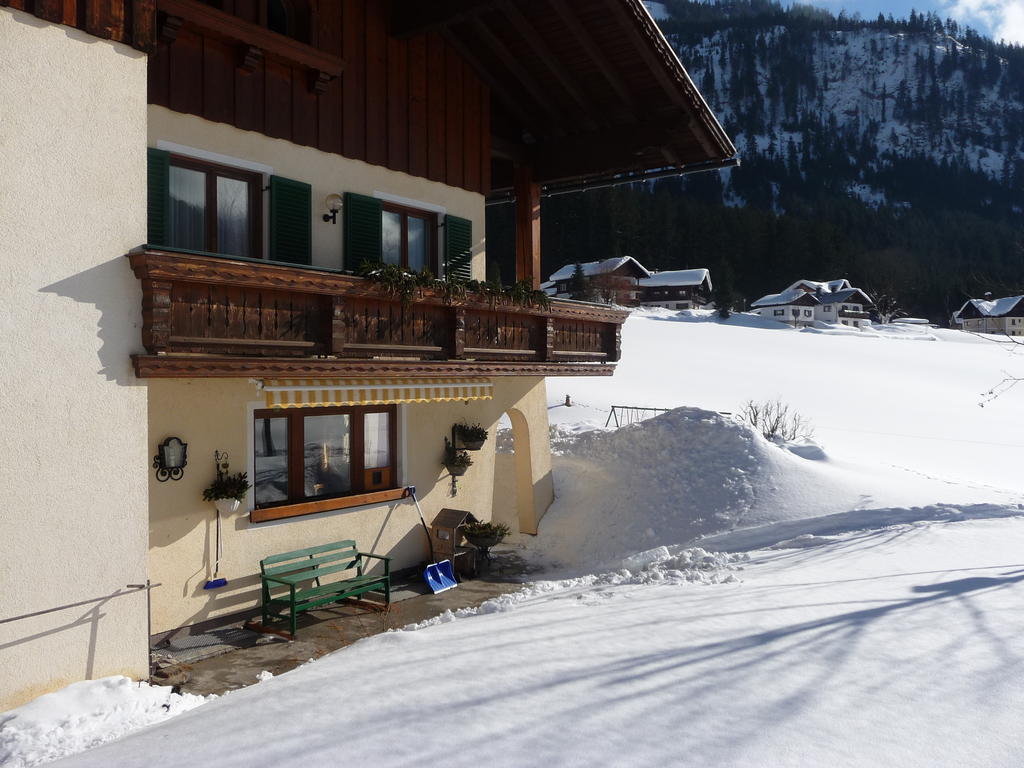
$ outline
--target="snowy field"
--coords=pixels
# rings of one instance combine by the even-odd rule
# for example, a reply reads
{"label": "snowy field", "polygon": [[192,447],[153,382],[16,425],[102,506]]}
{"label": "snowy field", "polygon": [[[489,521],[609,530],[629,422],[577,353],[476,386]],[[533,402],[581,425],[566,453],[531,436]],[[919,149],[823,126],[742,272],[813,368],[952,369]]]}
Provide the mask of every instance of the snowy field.
{"label": "snowy field", "polygon": [[[1024,377],[1024,345],[1001,343],[959,331],[890,325],[869,333],[850,330],[796,330],[770,319],[738,314],[723,324],[711,312],[654,310],[632,315],[623,328],[623,358],[613,378],[565,378],[548,380],[551,423],[580,424],[586,428],[605,425],[610,404],[670,408],[692,406],[723,412],[739,412],[746,401],[779,398],[813,421],[816,441],[824,446],[834,466],[878,471],[895,479],[892,490],[921,478],[932,483],[936,497],[917,501],[1003,500],[1005,491],[1024,494],[1024,387],[978,407],[985,394],[1008,374]],[[567,393],[579,407],[561,407]],[[875,500],[885,505],[894,501],[883,496]]]}
{"label": "snowy field", "polygon": [[[1020,472],[1024,388],[979,407],[980,396],[1008,372],[1024,372],[1013,349],[954,332],[893,328],[875,335],[792,331],[743,315],[723,325],[703,315],[635,314],[624,328],[622,363],[613,379],[551,379],[551,421],[556,424],[556,500],[536,537],[520,542],[526,555],[555,566],[546,580],[468,611],[368,639],[276,678],[206,702],[116,680],[79,684],[0,717],[0,764],[13,768],[37,764],[139,730],[59,762],[63,766],[331,766],[351,762],[381,766],[538,766],[1015,766],[1024,764],[1019,712],[1024,711],[1024,497]],[[815,423],[817,443],[783,447],[767,441],[733,416],[745,400],[780,397]],[[615,432],[601,430],[610,404],[681,408]],[[568,391],[577,406],[559,406]]]}

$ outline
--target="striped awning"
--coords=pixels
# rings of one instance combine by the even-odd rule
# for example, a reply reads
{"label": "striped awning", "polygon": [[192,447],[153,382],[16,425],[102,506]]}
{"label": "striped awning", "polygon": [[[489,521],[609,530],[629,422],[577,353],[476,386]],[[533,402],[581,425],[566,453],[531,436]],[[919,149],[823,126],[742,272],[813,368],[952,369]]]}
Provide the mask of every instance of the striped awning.
{"label": "striped awning", "polygon": [[256,382],[263,391],[267,408],[347,406],[405,403],[492,399],[493,383],[487,378],[389,378],[385,379],[328,379],[272,380]]}

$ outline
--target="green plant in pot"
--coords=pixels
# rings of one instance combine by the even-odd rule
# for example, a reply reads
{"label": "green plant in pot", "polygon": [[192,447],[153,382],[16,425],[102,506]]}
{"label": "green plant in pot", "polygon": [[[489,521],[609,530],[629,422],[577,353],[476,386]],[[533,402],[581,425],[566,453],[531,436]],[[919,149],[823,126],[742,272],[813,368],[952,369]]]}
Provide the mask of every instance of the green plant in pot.
{"label": "green plant in pot", "polygon": [[485,551],[498,544],[512,532],[508,524],[489,522],[464,523],[461,529],[467,540],[473,545]]}
{"label": "green plant in pot", "polygon": [[463,450],[458,450],[446,438],[445,443],[445,455],[443,463],[451,476],[458,477],[464,475],[473,462],[467,451]]}
{"label": "green plant in pot", "polygon": [[203,499],[214,503],[222,513],[230,513],[236,510],[247,493],[252,487],[248,480],[246,471],[233,474],[218,471],[217,477],[203,492]]}
{"label": "green plant in pot", "polygon": [[471,425],[465,423],[455,424],[455,434],[466,450],[473,451],[481,450],[488,436],[488,431],[482,427],[478,422]]}

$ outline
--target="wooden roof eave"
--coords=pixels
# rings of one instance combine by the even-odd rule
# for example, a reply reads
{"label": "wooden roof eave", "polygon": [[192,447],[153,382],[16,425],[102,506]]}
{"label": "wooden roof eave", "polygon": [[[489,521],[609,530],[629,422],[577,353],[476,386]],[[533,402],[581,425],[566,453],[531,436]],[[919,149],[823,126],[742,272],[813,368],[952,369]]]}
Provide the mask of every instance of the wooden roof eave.
{"label": "wooden roof eave", "polygon": [[[399,37],[438,31],[472,66],[488,86],[499,112],[492,120],[494,157],[503,162],[533,166],[533,178],[540,183],[594,180],[665,169],[711,169],[717,161],[733,165],[737,151],[641,0],[600,0],[591,4],[575,0],[535,0],[527,4],[510,0],[438,0],[429,4],[396,0],[391,33]],[[495,180],[493,192],[511,189],[512,178],[502,171]]]}

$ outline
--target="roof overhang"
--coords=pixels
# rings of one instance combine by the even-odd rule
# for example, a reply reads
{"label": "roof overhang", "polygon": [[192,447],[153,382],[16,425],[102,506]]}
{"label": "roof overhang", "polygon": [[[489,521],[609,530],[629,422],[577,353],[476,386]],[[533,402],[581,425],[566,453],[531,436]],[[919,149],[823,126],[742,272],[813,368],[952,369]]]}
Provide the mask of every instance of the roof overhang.
{"label": "roof overhang", "polygon": [[392,33],[398,37],[430,32],[440,33],[478,73],[491,90],[492,191],[500,193],[513,187],[512,166],[530,165],[534,180],[550,190],[643,180],[651,174],[672,175],[735,165],[736,150],[641,0],[435,0],[429,3],[410,0],[393,0]]}

